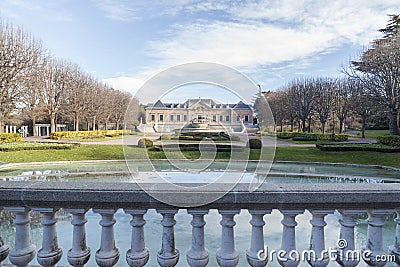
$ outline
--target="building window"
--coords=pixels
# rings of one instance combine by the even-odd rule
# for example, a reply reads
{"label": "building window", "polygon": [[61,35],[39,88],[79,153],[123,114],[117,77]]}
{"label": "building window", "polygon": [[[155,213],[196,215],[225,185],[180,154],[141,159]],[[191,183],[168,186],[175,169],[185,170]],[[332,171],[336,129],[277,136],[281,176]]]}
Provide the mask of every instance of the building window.
{"label": "building window", "polygon": [[187,115],[183,115],[183,121],[187,121]]}
{"label": "building window", "polygon": [[236,119],[238,123],[240,120],[240,115],[237,115]]}
{"label": "building window", "polygon": [[155,121],[155,115],[153,114],[151,114],[151,121]]}
{"label": "building window", "polygon": [[159,121],[163,122],[164,119],[164,115],[163,114],[159,114]]}
{"label": "building window", "polygon": [[245,115],[244,117],[244,121],[247,122],[249,122],[249,115]]}
{"label": "building window", "polygon": [[180,115],[177,115],[177,121],[180,122]]}
{"label": "building window", "polygon": [[226,121],[229,122],[230,120],[230,116],[228,114],[226,117]]}
{"label": "building window", "polygon": [[212,117],[212,121],[215,122],[216,122],[216,115],[213,115]]}
{"label": "building window", "polygon": [[224,116],[220,115],[219,120],[221,123],[223,121],[223,117]]}
{"label": "building window", "polygon": [[170,115],[170,121],[174,121],[174,115]]}

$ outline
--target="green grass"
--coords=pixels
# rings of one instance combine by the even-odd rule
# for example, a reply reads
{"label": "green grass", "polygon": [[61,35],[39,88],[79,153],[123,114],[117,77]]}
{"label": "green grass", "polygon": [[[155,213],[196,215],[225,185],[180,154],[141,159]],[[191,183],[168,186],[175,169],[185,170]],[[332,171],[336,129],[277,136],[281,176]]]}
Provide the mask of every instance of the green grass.
{"label": "green grass", "polygon": [[[369,152],[358,151],[346,152],[329,152],[321,151],[314,147],[277,147],[275,156],[275,160],[280,161],[328,162],[381,165],[383,165],[400,168],[400,153],[391,153]],[[122,146],[118,145],[82,145],[76,149],[66,150],[21,151],[7,152],[0,152],[0,161],[5,162],[35,162],[58,161],[96,160],[121,160],[125,159]],[[147,157],[145,150],[134,146],[125,147],[130,159],[139,159]],[[153,159],[162,159],[166,158],[164,152],[160,151],[149,151],[149,156]],[[200,153],[196,151],[182,152],[186,158],[195,159],[199,158]],[[250,153],[250,159],[257,160],[259,157],[260,150],[252,150]],[[224,152],[222,153],[217,153],[217,159],[229,159],[231,154]],[[175,155],[179,157],[180,153]]]}
{"label": "green grass", "polygon": [[275,160],[280,161],[293,161],[316,162],[327,162],[342,163],[359,164],[382,165],[395,167],[400,169],[400,153],[392,153],[370,152],[359,151],[339,152],[329,152],[321,151],[315,147],[277,147],[275,156]]}
{"label": "green grass", "polygon": [[[388,135],[389,134],[389,130],[365,130],[365,137],[371,139],[376,139],[376,137],[384,135]],[[360,133],[361,135],[361,132]]]}

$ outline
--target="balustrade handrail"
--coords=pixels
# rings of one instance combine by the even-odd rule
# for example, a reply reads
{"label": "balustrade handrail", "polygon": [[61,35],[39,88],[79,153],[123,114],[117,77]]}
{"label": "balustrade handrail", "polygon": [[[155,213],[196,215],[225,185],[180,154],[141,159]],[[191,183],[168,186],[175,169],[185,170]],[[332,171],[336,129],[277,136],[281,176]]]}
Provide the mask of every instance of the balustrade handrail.
{"label": "balustrade handrail", "polygon": [[[202,206],[201,208],[212,209],[282,209],[286,208],[317,209],[339,209],[343,208],[350,209],[354,208],[361,209],[394,209],[400,207],[400,183],[386,183],[360,184],[354,183],[342,184],[338,183],[314,184],[264,183],[255,192],[249,192],[249,184],[239,183],[232,190],[216,201]],[[137,183],[115,183],[77,182],[38,182],[9,181],[0,183],[0,206],[7,207],[12,206],[66,208],[139,208],[143,209],[156,208],[172,208],[168,204],[162,203],[148,194]],[[162,184],[153,184],[153,190],[166,196],[180,194],[194,198],[204,199],[215,194],[219,195],[226,189],[226,185],[215,183],[213,193],[209,191],[203,194],[193,194],[190,189],[191,184],[183,184],[186,188],[184,192],[169,191],[165,189]],[[180,208],[186,208],[186,203],[181,203]]]}

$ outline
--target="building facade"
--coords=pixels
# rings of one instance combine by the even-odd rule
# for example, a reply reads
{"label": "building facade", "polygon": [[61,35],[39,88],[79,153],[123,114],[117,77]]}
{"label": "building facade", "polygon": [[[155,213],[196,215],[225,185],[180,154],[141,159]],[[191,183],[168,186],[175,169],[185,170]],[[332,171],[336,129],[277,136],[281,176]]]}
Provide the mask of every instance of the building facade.
{"label": "building facade", "polygon": [[188,124],[195,118],[205,117],[209,120],[211,124],[216,124],[224,126],[229,132],[242,132],[244,127],[253,125],[253,112],[250,106],[241,101],[234,104],[220,104],[211,99],[202,99],[189,99],[183,103],[164,103],[159,100],[155,104],[150,104],[145,108],[146,112],[146,119],[145,119],[147,126],[151,125],[155,132],[171,132]]}

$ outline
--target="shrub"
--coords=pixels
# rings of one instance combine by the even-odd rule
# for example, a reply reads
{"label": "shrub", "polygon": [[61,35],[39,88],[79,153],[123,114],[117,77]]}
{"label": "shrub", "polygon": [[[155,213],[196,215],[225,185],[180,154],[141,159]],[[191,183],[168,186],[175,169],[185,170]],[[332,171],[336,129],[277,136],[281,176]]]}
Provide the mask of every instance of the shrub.
{"label": "shrub", "polygon": [[345,134],[335,134],[334,137],[334,141],[340,142],[345,141],[347,141],[349,137],[349,135]]}
{"label": "shrub", "polygon": [[383,136],[378,136],[376,139],[378,143],[390,146],[400,146],[400,136],[394,136],[387,135]]}
{"label": "shrub", "polygon": [[1,133],[0,136],[0,142],[3,143],[21,142],[22,142],[22,134],[16,133]]}
{"label": "shrub", "polygon": [[140,139],[139,139],[138,143],[138,147],[144,148],[153,147],[153,141],[151,139],[147,138],[142,138]]}
{"label": "shrub", "polygon": [[249,147],[251,149],[261,149],[262,147],[262,141],[260,139],[252,138],[254,139],[249,139],[247,143],[247,147]]}

